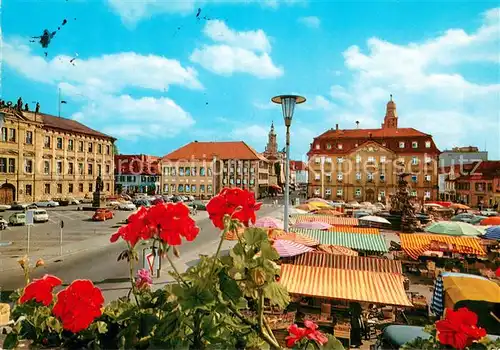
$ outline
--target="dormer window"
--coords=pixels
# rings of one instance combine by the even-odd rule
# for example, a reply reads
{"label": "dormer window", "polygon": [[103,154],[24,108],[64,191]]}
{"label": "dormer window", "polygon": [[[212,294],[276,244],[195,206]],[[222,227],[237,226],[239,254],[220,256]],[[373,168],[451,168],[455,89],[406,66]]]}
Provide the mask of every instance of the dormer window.
{"label": "dormer window", "polygon": [[386,143],[384,141],[382,144],[383,147],[386,147]]}
{"label": "dormer window", "polygon": [[425,147],[428,148],[432,147],[431,146],[431,141],[426,141],[425,143]]}
{"label": "dormer window", "polygon": [[343,149],[343,145],[342,144],[338,144],[337,146],[339,150],[342,150]]}
{"label": "dormer window", "polygon": [[326,149],[329,150],[332,148],[330,143],[327,143],[326,145]]}
{"label": "dormer window", "polygon": [[418,142],[417,141],[413,141],[412,144],[412,148],[416,149],[417,147],[418,149]]}
{"label": "dormer window", "polygon": [[320,145],[318,144],[315,145],[316,150],[319,150],[320,149]]}
{"label": "dormer window", "polygon": [[399,142],[399,148],[405,148],[405,142]]}

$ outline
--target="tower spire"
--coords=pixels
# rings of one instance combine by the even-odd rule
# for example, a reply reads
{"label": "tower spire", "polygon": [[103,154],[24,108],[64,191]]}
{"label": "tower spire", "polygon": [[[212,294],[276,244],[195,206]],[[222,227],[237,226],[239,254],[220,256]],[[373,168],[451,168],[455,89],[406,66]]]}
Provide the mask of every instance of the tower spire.
{"label": "tower spire", "polygon": [[390,100],[387,104],[386,108],[386,112],[384,120],[384,123],[382,124],[382,128],[397,128],[398,126],[398,119],[396,107],[396,103],[393,100],[393,96],[394,95],[390,94]]}

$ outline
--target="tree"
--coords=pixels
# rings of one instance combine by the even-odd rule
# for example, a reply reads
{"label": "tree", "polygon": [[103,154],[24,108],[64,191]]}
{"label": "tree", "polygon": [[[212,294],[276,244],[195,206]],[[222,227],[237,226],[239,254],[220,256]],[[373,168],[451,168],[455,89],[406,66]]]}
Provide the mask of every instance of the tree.
{"label": "tree", "polygon": [[282,187],[281,174],[281,164],[280,162],[276,162],[275,164],[274,162],[275,171],[276,177],[277,175],[277,180],[278,186]]}
{"label": "tree", "polygon": [[120,154],[119,151],[118,147],[115,142],[114,144],[113,142],[113,153],[114,155],[118,155]]}

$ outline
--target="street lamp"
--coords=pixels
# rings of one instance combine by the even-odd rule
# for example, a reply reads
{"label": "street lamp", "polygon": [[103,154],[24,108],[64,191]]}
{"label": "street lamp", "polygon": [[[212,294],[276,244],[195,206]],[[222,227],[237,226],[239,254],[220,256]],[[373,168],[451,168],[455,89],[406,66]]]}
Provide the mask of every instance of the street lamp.
{"label": "street lamp", "polygon": [[290,167],[289,163],[290,143],[290,138],[289,129],[291,125],[292,120],[295,107],[296,104],[300,104],[305,102],[306,100],[304,97],[296,95],[280,95],[272,98],[271,101],[277,104],[281,104],[282,108],[283,116],[286,128],[286,151],[285,170],[285,174],[284,215],[284,227],[285,231],[288,231],[289,207],[289,184],[290,180],[289,177]]}

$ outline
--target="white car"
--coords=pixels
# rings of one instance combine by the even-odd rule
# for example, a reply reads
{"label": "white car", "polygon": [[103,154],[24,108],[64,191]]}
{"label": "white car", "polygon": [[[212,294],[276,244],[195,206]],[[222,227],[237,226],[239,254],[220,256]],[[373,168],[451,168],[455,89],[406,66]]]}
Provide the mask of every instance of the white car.
{"label": "white car", "polygon": [[132,211],[137,209],[137,208],[132,202],[126,201],[128,202],[122,202],[118,204],[118,209],[121,210],[127,210]]}
{"label": "white car", "polygon": [[71,198],[68,198],[68,201],[70,205],[79,205],[80,203],[81,202],[77,199],[73,197],[69,197]]}
{"label": "white car", "polygon": [[38,209],[33,211],[33,221],[36,222],[47,222],[49,219],[47,211],[42,209]]}
{"label": "white car", "polygon": [[0,204],[0,211],[3,211],[11,209],[11,206],[9,205]]}
{"label": "white car", "polygon": [[107,204],[108,207],[117,207],[119,206],[121,202],[114,200],[110,201]]}
{"label": "white car", "polygon": [[37,207],[55,207],[59,206],[59,203],[51,200],[46,200],[41,201],[34,203]]}

